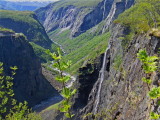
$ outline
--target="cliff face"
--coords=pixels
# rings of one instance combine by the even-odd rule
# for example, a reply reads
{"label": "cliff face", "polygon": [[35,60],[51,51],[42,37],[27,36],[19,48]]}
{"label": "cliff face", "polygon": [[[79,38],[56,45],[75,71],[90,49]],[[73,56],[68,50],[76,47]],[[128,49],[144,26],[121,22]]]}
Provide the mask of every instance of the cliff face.
{"label": "cliff face", "polygon": [[[106,21],[106,25],[104,26],[104,30],[107,29],[109,24],[121,13],[126,9],[130,7],[134,2],[134,0],[118,0],[120,1],[114,0],[100,0],[96,5],[92,6],[85,6],[81,7],[73,5],[67,5],[59,4],[59,2],[54,3],[40,9],[36,10],[36,13],[41,22],[44,26],[47,32],[50,32],[60,28],[61,29],[70,29],[71,31],[71,36],[75,37],[85,32],[89,29],[98,24],[102,21],[104,20]],[[53,9],[57,7],[59,9]],[[85,4],[85,3],[86,2],[82,3]]]}
{"label": "cliff face", "polygon": [[[104,73],[104,79],[101,84],[100,79],[97,79],[89,95],[87,104],[84,108],[80,110],[77,119],[78,119],[80,115],[82,120],[82,115],[86,119],[92,119],[94,118],[99,119],[103,119],[105,118],[113,120],[113,119],[124,120],[134,120],[149,119],[149,113],[153,110],[157,111],[157,107],[156,107],[155,103],[151,102],[148,96],[148,89],[147,84],[142,81],[142,77],[145,77],[146,75],[143,70],[141,62],[137,59],[137,52],[141,49],[146,49],[149,55],[153,55],[158,54],[158,50],[160,46],[160,39],[155,37],[149,37],[145,35],[136,35],[133,40],[128,43],[126,47],[124,47],[124,41],[120,38],[127,34],[128,30],[118,25],[113,28],[112,32],[112,36],[110,40],[110,47],[106,55],[106,59],[101,62],[105,63],[106,65]],[[154,85],[159,85],[157,84],[160,79],[160,75],[158,71],[151,75],[154,80]],[[102,68],[99,77],[103,76],[102,75]],[[99,86],[102,86],[99,93]],[[152,105],[151,110],[149,105]],[[85,74],[85,71],[82,72]]]}
{"label": "cliff face", "polygon": [[8,74],[11,72],[9,68],[11,66],[17,66],[18,68],[16,76],[14,78],[14,87],[15,97],[18,101],[22,101],[26,100],[29,104],[29,106],[32,106],[39,103],[41,101],[56,94],[57,94],[57,92],[44,77],[42,74],[41,66],[39,61],[34,53],[33,49],[23,35],[17,34],[11,34],[13,35],[5,34],[7,35],[1,34],[0,39],[0,51],[1,49],[0,56],[0,61],[4,63],[5,72]]}

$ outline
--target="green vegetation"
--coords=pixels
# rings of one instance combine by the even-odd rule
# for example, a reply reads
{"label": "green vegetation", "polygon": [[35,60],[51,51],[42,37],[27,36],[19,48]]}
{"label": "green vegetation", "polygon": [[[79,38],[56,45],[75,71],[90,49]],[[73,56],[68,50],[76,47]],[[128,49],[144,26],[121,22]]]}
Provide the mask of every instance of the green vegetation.
{"label": "green vegetation", "polygon": [[0,32],[9,33],[7,32],[11,33],[15,33],[13,30],[1,27],[0,28]]}
{"label": "green vegetation", "polygon": [[122,63],[122,56],[123,55],[119,54],[115,57],[114,61],[114,65],[113,65],[115,69],[115,70],[119,70]]}
{"label": "green vegetation", "polygon": [[78,8],[83,7],[93,7],[97,5],[98,3],[102,1],[103,0],[87,0],[89,1],[83,0],[62,0],[64,1],[60,1],[55,4],[53,2],[53,8],[54,10],[58,10],[59,8],[69,6],[67,5],[72,5],[78,7]]}
{"label": "green vegetation", "polygon": [[140,50],[138,54],[137,53],[138,58],[142,61],[143,65],[143,69],[145,70],[145,73],[151,73],[157,70],[157,64],[156,60],[158,60],[158,57],[156,56],[148,56],[146,50]]}
{"label": "green vegetation", "polygon": [[27,102],[22,103],[18,103],[16,99],[14,99],[14,92],[12,87],[13,85],[13,76],[17,73],[15,72],[18,68],[16,66],[12,67],[10,67],[12,71],[12,76],[6,76],[4,72],[3,63],[0,63],[0,119],[3,120],[23,120],[21,119],[26,120],[41,120],[41,118],[40,116],[35,114],[36,113],[31,113],[31,109],[30,111],[27,106]]}
{"label": "green vegetation", "polygon": [[[151,99],[156,99],[158,100],[160,96],[160,87],[155,87],[150,90],[150,85],[153,85],[150,83],[153,83],[153,80],[151,76],[153,73],[154,72],[156,71],[158,66],[157,67],[158,62],[155,60],[158,60],[158,57],[156,56],[148,56],[147,52],[145,51],[147,50],[140,50],[137,54],[138,57],[143,64],[142,66],[144,70],[148,77],[147,78],[143,77],[142,80],[143,82],[147,83],[149,91],[148,94]],[[154,112],[151,112],[150,115],[150,119],[159,119],[160,117],[160,115]],[[151,107],[149,105],[149,107],[151,111]],[[154,104],[154,101],[153,102]]]}
{"label": "green vegetation", "polygon": [[70,53],[68,55],[64,56],[63,60],[65,61],[68,60],[72,60],[73,65],[68,70],[68,72],[72,73],[76,73],[78,69],[84,65],[86,65],[86,63],[92,63],[92,62],[95,58],[99,56],[103,53],[104,53],[107,47],[108,42],[107,42],[110,37],[110,33],[107,33],[97,36],[94,37],[90,40],[84,44],[79,48],[78,48]]}
{"label": "green vegetation", "polygon": [[123,13],[120,15],[119,15],[118,19],[113,22],[118,23],[119,23],[125,26],[129,27],[130,31],[134,33],[145,33],[151,29],[152,28],[160,28],[160,14],[159,7],[160,9],[160,4],[159,0],[137,0],[137,2],[134,6],[127,10]]}
{"label": "green vegetation", "polygon": [[24,11],[14,11],[4,10],[0,10],[0,27],[11,29],[15,31],[17,33],[23,33],[27,38],[30,42],[33,42],[45,48],[50,48],[51,43],[52,43],[48,37],[43,27],[37,19],[36,16],[34,12]]}
{"label": "green vegetation", "polygon": [[52,39],[63,47],[64,51],[68,54],[66,55],[65,55],[63,59],[64,61],[68,60],[72,60],[73,65],[72,65],[70,69],[66,70],[72,74],[75,74],[78,70],[79,68],[84,66],[88,63],[92,63],[95,58],[99,56],[103,53],[105,52],[108,42],[109,37],[110,39],[110,33],[108,32],[109,33],[100,34],[101,27],[102,27],[104,23],[103,21],[94,28],[89,30],[75,38],[70,38],[70,35],[71,31],[69,30],[62,31],[61,29],[58,29],[47,34],[50,36],[51,40]]}
{"label": "green vegetation", "polygon": [[41,62],[44,62],[45,63],[51,60],[52,60],[50,56],[44,51],[48,50],[32,42],[29,43],[32,45],[32,46],[36,55],[40,58]]}
{"label": "green vegetation", "polygon": [[62,55],[60,49],[61,48],[58,48],[58,52],[57,54],[55,53],[51,53],[48,49],[48,54],[54,59],[53,68],[58,69],[59,71],[59,76],[58,74],[55,78],[58,82],[62,83],[62,87],[61,94],[62,95],[64,99],[61,105],[60,106],[60,112],[63,112],[66,117],[71,119],[71,118],[75,115],[71,113],[71,106],[72,104],[70,102],[71,97],[76,93],[76,89],[72,90],[72,89],[67,87],[66,84],[70,79],[71,81],[71,76],[67,75],[65,75],[63,74],[65,70],[69,68],[71,65],[71,61],[66,61],[68,62],[61,61],[62,59]]}
{"label": "green vegetation", "polygon": [[39,24],[37,20],[35,19],[34,18],[34,14],[35,16],[34,12],[28,11],[14,11],[4,10],[0,10],[0,15],[1,13],[0,19],[10,18],[14,20],[15,21],[19,21],[27,23],[30,25],[36,27],[34,28],[38,28],[39,27],[38,23]]}

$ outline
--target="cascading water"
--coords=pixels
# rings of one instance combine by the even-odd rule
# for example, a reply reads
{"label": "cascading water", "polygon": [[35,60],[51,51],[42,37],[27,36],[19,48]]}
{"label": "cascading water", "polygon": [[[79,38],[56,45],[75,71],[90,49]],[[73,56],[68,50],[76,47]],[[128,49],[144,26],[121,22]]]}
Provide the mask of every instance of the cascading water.
{"label": "cascading water", "polygon": [[114,17],[116,10],[116,4],[115,2],[112,6],[110,13],[109,12],[108,16],[105,21],[106,21],[106,25],[104,27],[102,31],[103,34],[107,28],[108,30],[108,28],[112,21]]}
{"label": "cascading water", "polygon": [[105,0],[104,3],[104,8],[103,15],[103,19],[105,19],[105,15],[106,5],[107,0]]}
{"label": "cascading water", "polygon": [[96,96],[95,105],[93,111],[94,114],[98,113],[97,112],[98,105],[100,100],[100,96],[102,85],[102,84],[104,80],[105,69],[107,64],[106,65],[106,60],[108,51],[110,48],[110,43],[109,45],[105,52],[103,60],[103,65],[99,74],[99,84],[98,91]]}

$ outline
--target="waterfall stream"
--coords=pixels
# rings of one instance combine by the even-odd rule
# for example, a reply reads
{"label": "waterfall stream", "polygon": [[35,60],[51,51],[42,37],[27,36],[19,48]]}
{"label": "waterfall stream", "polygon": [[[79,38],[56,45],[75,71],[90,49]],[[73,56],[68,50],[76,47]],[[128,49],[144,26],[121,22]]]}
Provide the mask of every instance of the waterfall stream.
{"label": "waterfall stream", "polygon": [[108,30],[108,28],[112,21],[114,17],[116,10],[116,4],[115,2],[112,6],[112,7],[109,14],[108,15],[105,21],[106,21],[106,25],[104,27],[102,31],[103,34],[107,28]]}
{"label": "waterfall stream", "polygon": [[104,3],[104,8],[103,15],[103,19],[105,19],[105,13],[106,7],[105,7],[107,0],[105,0]]}
{"label": "waterfall stream", "polygon": [[101,70],[99,74],[99,80],[98,78],[99,82],[99,85],[97,95],[96,94],[95,106],[93,110],[93,113],[96,114],[97,112],[98,105],[100,100],[100,96],[103,80],[104,82],[104,74],[106,66],[106,59],[108,51],[110,48],[110,43],[106,50],[104,54],[103,63]]}

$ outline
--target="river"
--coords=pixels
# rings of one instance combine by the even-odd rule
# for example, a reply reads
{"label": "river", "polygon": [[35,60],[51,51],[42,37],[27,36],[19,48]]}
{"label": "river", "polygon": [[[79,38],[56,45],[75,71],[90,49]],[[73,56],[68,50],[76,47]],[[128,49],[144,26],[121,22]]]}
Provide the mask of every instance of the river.
{"label": "river", "polygon": [[[58,94],[59,95],[56,95],[48,99],[43,101],[39,104],[34,106],[32,109],[37,112],[40,112],[48,107],[57,103],[58,103],[63,100],[63,97],[62,96]],[[76,80],[76,77],[72,76],[71,76],[71,80],[66,83],[66,86],[67,88],[71,87]],[[59,46],[60,46],[60,47],[65,55],[65,52],[61,45],[60,45],[52,40],[53,42]],[[51,65],[49,65],[50,68],[54,70],[59,72],[60,71],[56,69],[52,67],[51,67],[53,63],[53,61]],[[66,75],[64,76],[69,75],[70,75],[69,73],[65,73],[64,71],[63,75]]]}

